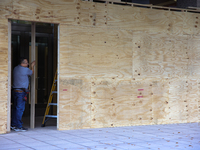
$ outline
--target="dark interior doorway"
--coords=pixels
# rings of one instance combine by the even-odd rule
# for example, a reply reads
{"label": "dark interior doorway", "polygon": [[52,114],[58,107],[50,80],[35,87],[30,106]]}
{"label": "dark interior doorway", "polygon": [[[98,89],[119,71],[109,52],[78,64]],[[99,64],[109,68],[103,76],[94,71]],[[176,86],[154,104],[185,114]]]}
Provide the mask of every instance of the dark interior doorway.
{"label": "dark interior doorway", "polygon": [[[36,59],[36,66],[35,70],[36,74],[35,105],[35,127],[41,126],[46,107],[51,89],[52,84],[55,72],[57,68],[57,49],[58,25],[56,24],[40,23],[36,23],[35,43]],[[31,22],[27,21],[13,20],[11,22],[11,40],[12,38],[11,47],[11,71],[18,65],[18,59],[21,57],[26,57],[30,63],[31,54],[30,49],[31,51]],[[30,94],[28,98],[23,116],[24,127],[30,127]],[[47,121],[46,126],[51,125],[57,126],[56,119],[52,119],[48,123]],[[50,113],[55,115],[57,112],[57,107],[53,105]],[[57,98],[55,96],[52,102],[56,102]],[[12,79],[11,84],[12,86]]]}

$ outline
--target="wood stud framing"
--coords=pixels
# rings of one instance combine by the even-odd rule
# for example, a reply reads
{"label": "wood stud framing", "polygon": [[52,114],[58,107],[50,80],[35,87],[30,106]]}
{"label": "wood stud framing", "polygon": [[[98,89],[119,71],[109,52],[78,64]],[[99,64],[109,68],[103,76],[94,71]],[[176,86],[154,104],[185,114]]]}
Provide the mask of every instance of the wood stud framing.
{"label": "wood stud framing", "polygon": [[8,20],[8,88],[7,86],[8,90],[7,88],[8,92],[8,96],[7,109],[7,132],[11,131],[10,130],[11,118],[10,120],[11,116],[11,71],[12,73],[11,68],[11,20]]}
{"label": "wood stud framing", "polygon": [[[120,0],[98,0],[99,2],[103,2],[111,4],[121,4],[128,5],[134,7],[143,7],[153,9],[158,9],[163,10],[174,11],[189,12],[196,12],[200,13],[200,11],[198,7],[189,7],[186,9],[180,8],[176,8],[170,7],[160,6],[149,4],[140,4],[136,3],[124,2]],[[93,0],[87,0],[88,1],[93,2]],[[84,0],[82,0],[84,1],[86,1]]]}
{"label": "wood stud framing", "polygon": [[[34,73],[31,77],[31,93],[30,91],[31,97],[31,110],[30,115],[31,113],[30,118],[30,127],[33,128],[35,127],[35,94],[36,90],[35,85],[36,81],[35,83],[36,77],[35,79],[36,71],[34,71]],[[34,21],[31,26],[31,62],[35,60],[36,51],[35,50],[35,46],[36,30],[35,32],[36,28],[36,24]]]}

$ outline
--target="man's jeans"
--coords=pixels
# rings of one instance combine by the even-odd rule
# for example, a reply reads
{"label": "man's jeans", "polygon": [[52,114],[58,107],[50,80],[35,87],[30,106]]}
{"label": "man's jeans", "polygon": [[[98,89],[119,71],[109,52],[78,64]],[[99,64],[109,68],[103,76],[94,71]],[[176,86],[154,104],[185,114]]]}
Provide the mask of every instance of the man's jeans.
{"label": "man's jeans", "polygon": [[21,120],[22,118],[23,113],[25,109],[25,102],[27,101],[23,100],[23,99],[26,93],[24,92],[20,93],[18,92],[14,92],[13,90],[13,107],[12,118],[11,125],[17,127],[17,128],[21,128],[23,123]]}

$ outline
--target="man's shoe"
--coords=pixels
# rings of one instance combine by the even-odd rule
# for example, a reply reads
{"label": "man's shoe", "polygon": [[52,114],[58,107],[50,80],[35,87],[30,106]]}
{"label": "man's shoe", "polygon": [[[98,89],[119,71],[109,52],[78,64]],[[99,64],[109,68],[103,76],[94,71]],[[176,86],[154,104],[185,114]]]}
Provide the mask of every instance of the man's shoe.
{"label": "man's shoe", "polygon": [[11,130],[14,130],[16,127],[15,126],[11,126]]}
{"label": "man's shoe", "polygon": [[15,131],[19,131],[19,128],[16,127],[12,129]]}
{"label": "man's shoe", "polygon": [[15,128],[14,131],[20,132],[27,131],[29,129],[22,127],[20,128]]}
{"label": "man's shoe", "polygon": [[18,131],[27,131],[29,129],[27,128],[22,127],[18,129],[20,130]]}

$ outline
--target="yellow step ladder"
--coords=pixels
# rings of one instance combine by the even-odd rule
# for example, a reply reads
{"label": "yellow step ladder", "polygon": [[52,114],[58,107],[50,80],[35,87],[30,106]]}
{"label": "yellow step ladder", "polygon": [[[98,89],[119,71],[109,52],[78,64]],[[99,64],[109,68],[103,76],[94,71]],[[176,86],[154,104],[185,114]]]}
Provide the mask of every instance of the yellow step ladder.
{"label": "yellow step ladder", "polygon": [[57,107],[57,103],[52,103],[53,95],[53,94],[57,94],[56,85],[57,87],[57,69],[56,71],[53,82],[51,90],[48,101],[46,109],[43,120],[41,127],[45,127],[45,123],[50,119],[53,118],[57,118],[57,115],[49,115],[49,113],[50,107],[56,105]]}

